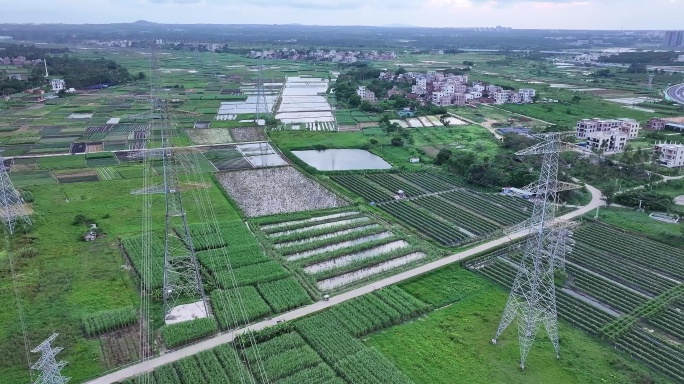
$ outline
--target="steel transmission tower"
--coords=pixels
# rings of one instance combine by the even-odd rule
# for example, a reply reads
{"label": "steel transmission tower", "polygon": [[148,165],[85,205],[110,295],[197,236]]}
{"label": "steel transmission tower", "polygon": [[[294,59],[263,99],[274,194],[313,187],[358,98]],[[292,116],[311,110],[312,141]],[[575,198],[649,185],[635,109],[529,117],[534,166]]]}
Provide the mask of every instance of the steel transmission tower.
{"label": "steel transmission tower", "polygon": [[525,187],[536,194],[531,219],[522,225],[525,229],[529,229],[530,233],[523,246],[523,255],[499,327],[493,340],[494,344],[505,329],[517,318],[518,334],[521,355],[520,366],[524,368],[526,359],[540,326],[544,326],[559,358],[559,352],[556,298],[554,275],[556,269],[564,267],[564,254],[571,245],[567,238],[570,234],[569,227],[564,225],[554,225],[555,213],[558,192],[577,187],[572,184],[558,182],[558,165],[559,155],[562,150],[575,146],[561,142],[561,133],[551,133],[536,136],[543,139],[541,143],[517,153],[518,156],[543,155],[542,167],[537,184]]}
{"label": "steel transmission tower", "polygon": [[32,225],[30,218],[27,213],[25,203],[19,192],[14,187],[10,179],[8,172],[9,169],[5,166],[4,159],[0,152],[0,215],[2,220],[5,224],[8,233],[13,234],[18,221],[22,221],[29,225]]}
{"label": "steel transmission tower", "polygon": [[192,241],[179,187],[178,174],[179,165],[175,157],[172,139],[172,129],[169,119],[168,107],[164,106],[162,113],[162,153],[164,188],[166,212],[165,225],[164,256],[163,297],[165,316],[168,316],[171,310],[181,298],[190,298],[201,299],[205,316],[209,314],[207,303],[201,279],[200,272]]}
{"label": "steel transmission tower", "polygon": [[59,334],[54,333],[37,347],[32,350],[33,353],[41,353],[39,360],[30,368],[41,372],[34,384],[65,384],[71,379],[63,376],[62,377],[61,370],[67,363],[63,361],[57,362],[55,356],[64,349],[60,347],[53,348],[51,344]]}
{"label": "steel transmission tower", "polygon": [[255,121],[258,125],[258,120],[261,118],[266,118],[270,113],[270,112],[265,94],[263,74],[263,63],[260,61],[258,68],[257,93],[257,98],[255,116]]}
{"label": "steel transmission tower", "polygon": [[[148,133],[145,138],[144,160],[146,173],[144,187],[130,193],[137,195],[164,194],[165,225],[163,257],[164,261],[162,294],[164,317],[168,320],[173,320],[170,313],[181,299],[201,300],[201,309],[205,316],[209,316],[209,311],[186,215],[179,185],[178,171],[181,167],[175,153],[173,138],[174,127],[170,119],[170,112],[167,102],[154,90],[159,81],[158,68],[155,47],[153,47],[151,62],[151,110],[159,114],[161,127],[161,149],[150,149],[151,127],[148,127]],[[148,185],[150,160],[161,160],[163,169],[163,185]],[[143,250],[148,259],[152,258],[150,246],[151,223],[144,221],[143,226],[144,245]],[[149,222],[151,203],[148,198],[144,203],[144,215]],[[152,275],[150,260],[147,261],[147,273]]]}

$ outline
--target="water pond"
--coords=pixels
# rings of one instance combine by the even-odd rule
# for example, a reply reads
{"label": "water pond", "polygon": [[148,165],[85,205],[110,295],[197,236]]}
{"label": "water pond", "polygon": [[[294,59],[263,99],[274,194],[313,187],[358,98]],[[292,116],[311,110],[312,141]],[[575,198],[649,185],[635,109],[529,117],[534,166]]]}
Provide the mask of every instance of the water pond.
{"label": "water pond", "polygon": [[296,156],[309,165],[321,171],[344,170],[384,169],[391,169],[391,165],[381,158],[365,150],[357,149],[330,149],[319,151],[315,150],[297,151],[292,151]]}

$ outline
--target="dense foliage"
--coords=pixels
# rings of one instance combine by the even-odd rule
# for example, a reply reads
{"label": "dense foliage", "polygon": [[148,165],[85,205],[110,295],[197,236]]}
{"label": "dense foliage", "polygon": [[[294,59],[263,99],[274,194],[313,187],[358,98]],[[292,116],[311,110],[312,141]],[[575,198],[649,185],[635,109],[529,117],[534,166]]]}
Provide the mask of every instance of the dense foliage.
{"label": "dense foliage", "polygon": [[[101,59],[91,60],[65,56],[53,56],[47,58],[48,68],[51,76],[61,76],[65,81],[67,87],[82,88],[103,84],[111,85],[126,82],[133,79],[126,68],[118,64],[112,60]],[[40,70],[40,68],[36,68],[34,71]]]}

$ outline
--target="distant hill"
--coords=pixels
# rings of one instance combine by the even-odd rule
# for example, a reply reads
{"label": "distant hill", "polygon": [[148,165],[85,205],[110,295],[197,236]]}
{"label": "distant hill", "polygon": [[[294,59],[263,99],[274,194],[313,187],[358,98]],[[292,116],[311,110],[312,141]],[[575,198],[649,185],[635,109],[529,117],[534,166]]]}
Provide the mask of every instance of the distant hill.
{"label": "distant hill", "polygon": [[380,25],[379,27],[396,28],[417,28],[417,27],[413,25],[403,24],[388,24],[384,25]]}

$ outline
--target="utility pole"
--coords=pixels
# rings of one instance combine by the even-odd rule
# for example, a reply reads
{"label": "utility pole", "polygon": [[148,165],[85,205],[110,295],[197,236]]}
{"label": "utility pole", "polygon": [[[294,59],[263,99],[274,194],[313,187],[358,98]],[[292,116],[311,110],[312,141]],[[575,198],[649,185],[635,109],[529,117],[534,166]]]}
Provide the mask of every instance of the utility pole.
{"label": "utility pole", "polygon": [[560,152],[574,145],[561,142],[561,133],[548,133],[534,136],[543,139],[541,143],[515,154],[519,156],[534,155],[543,155],[542,167],[537,184],[526,187],[534,192],[536,196],[530,220],[522,225],[531,232],[523,245],[523,255],[498,329],[491,343],[496,344],[498,338],[514,319],[518,319],[518,337],[520,345],[520,367],[524,369],[527,357],[540,326],[544,326],[556,352],[557,357],[560,357],[557,317],[556,295],[554,281],[555,270],[564,268],[564,255],[571,250],[571,225],[554,225],[558,191],[574,187],[569,183],[559,183],[558,178],[558,161]]}

